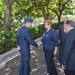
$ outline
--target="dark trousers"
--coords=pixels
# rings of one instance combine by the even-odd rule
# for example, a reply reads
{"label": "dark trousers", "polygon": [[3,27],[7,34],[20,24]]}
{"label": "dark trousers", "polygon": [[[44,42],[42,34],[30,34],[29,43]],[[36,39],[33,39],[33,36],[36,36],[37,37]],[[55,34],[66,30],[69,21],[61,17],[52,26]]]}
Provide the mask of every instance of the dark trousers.
{"label": "dark trousers", "polygon": [[25,55],[21,55],[21,63],[20,70],[20,74],[18,75],[30,75],[30,58],[26,57]]}
{"label": "dark trousers", "polygon": [[75,70],[69,70],[67,69],[63,72],[65,72],[65,75],[75,75]]}
{"label": "dark trousers", "polygon": [[46,61],[47,67],[47,72],[49,73],[53,73],[51,74],[57,75],[57,73],[53,59],[54,57],[54,51],[52,50],[45,50],[44,53]]}

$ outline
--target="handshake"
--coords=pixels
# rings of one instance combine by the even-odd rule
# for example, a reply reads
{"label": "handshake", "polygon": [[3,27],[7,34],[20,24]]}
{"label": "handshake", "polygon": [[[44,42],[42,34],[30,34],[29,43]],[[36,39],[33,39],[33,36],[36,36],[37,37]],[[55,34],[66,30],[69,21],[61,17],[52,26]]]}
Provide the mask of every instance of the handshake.
{"label": "handshake", "polygon": [[37,41],[38,47],[43,43],[39,41],[38,43]]}
{"label": "handshake", "polygon": [[[38,47],[43,43],[39,41],[37,42],[38,46]],[[20,50],[20,46],[17,47],[18,51]]]}

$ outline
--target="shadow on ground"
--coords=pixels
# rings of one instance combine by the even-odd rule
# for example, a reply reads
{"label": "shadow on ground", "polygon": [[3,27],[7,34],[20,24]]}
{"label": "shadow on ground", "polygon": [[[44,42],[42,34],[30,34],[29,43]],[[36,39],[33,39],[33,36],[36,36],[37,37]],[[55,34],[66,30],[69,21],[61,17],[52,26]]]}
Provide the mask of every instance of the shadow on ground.
{"label": "shadow on ground", "polygon": [[[44,74],[46,71],[46,66],[44,57],[43,50],[42,46],[38,47],[40,48],[33,48],[31,51],[31,75],[44,75]],[[20,56],[17,56],[17,57],[13,59],[6,63],[3,63],[0,67],[0,75],[19,75],[20,59]],[[54,60],[55,61],[58,73],[58,75],[64,75],[63,71],[60,66],[58,61],[55,57]]]}

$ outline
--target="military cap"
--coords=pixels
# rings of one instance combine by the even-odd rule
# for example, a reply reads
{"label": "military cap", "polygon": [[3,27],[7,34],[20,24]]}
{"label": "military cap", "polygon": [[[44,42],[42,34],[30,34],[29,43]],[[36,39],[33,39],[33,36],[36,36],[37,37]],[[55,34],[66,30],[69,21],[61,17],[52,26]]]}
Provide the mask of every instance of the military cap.
{"label": "military cap", "polygon": [[34,19],[29,18],[24,18],[24,22],[31,22],[32,24],[33,20]]}

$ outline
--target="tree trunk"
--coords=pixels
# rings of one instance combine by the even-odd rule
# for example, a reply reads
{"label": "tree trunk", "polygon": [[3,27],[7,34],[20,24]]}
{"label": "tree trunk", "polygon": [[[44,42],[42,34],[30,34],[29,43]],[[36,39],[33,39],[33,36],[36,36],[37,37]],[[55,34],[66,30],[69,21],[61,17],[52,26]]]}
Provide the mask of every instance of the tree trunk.
{"label": "tree trunk", "polygon": [[11,30],[10,21],[10,11],[12,11],[8,8],[7,8],[5,13],[4,16],[4,31],[8,32],[9,31]]}
{"label": "tree trunk", "polygon": [[48,20],[48,16],[47,15],[43,15],[45,16],[44,19],[44,20]]}
{"label": "tree trunk", "polygon": [[6,10],[4,14],[4,26],[3,27],[4,31],[9,32],[11,29],[10,20],[10,16],[12,8],[12,5],[15,4],[13,3],[17,1],[15,0],[6,0],[6,4],[7,6]]}
{"label": "tree trunk", "polygon": [[44,16],[44,20],[50,20],[51,19],[50,14],[44,14],[46,15],[42,15]]}
{"label": "tree trunk", "polygon": [[60,23],[61,19],[61,15],[58,15],[58,25]]}

